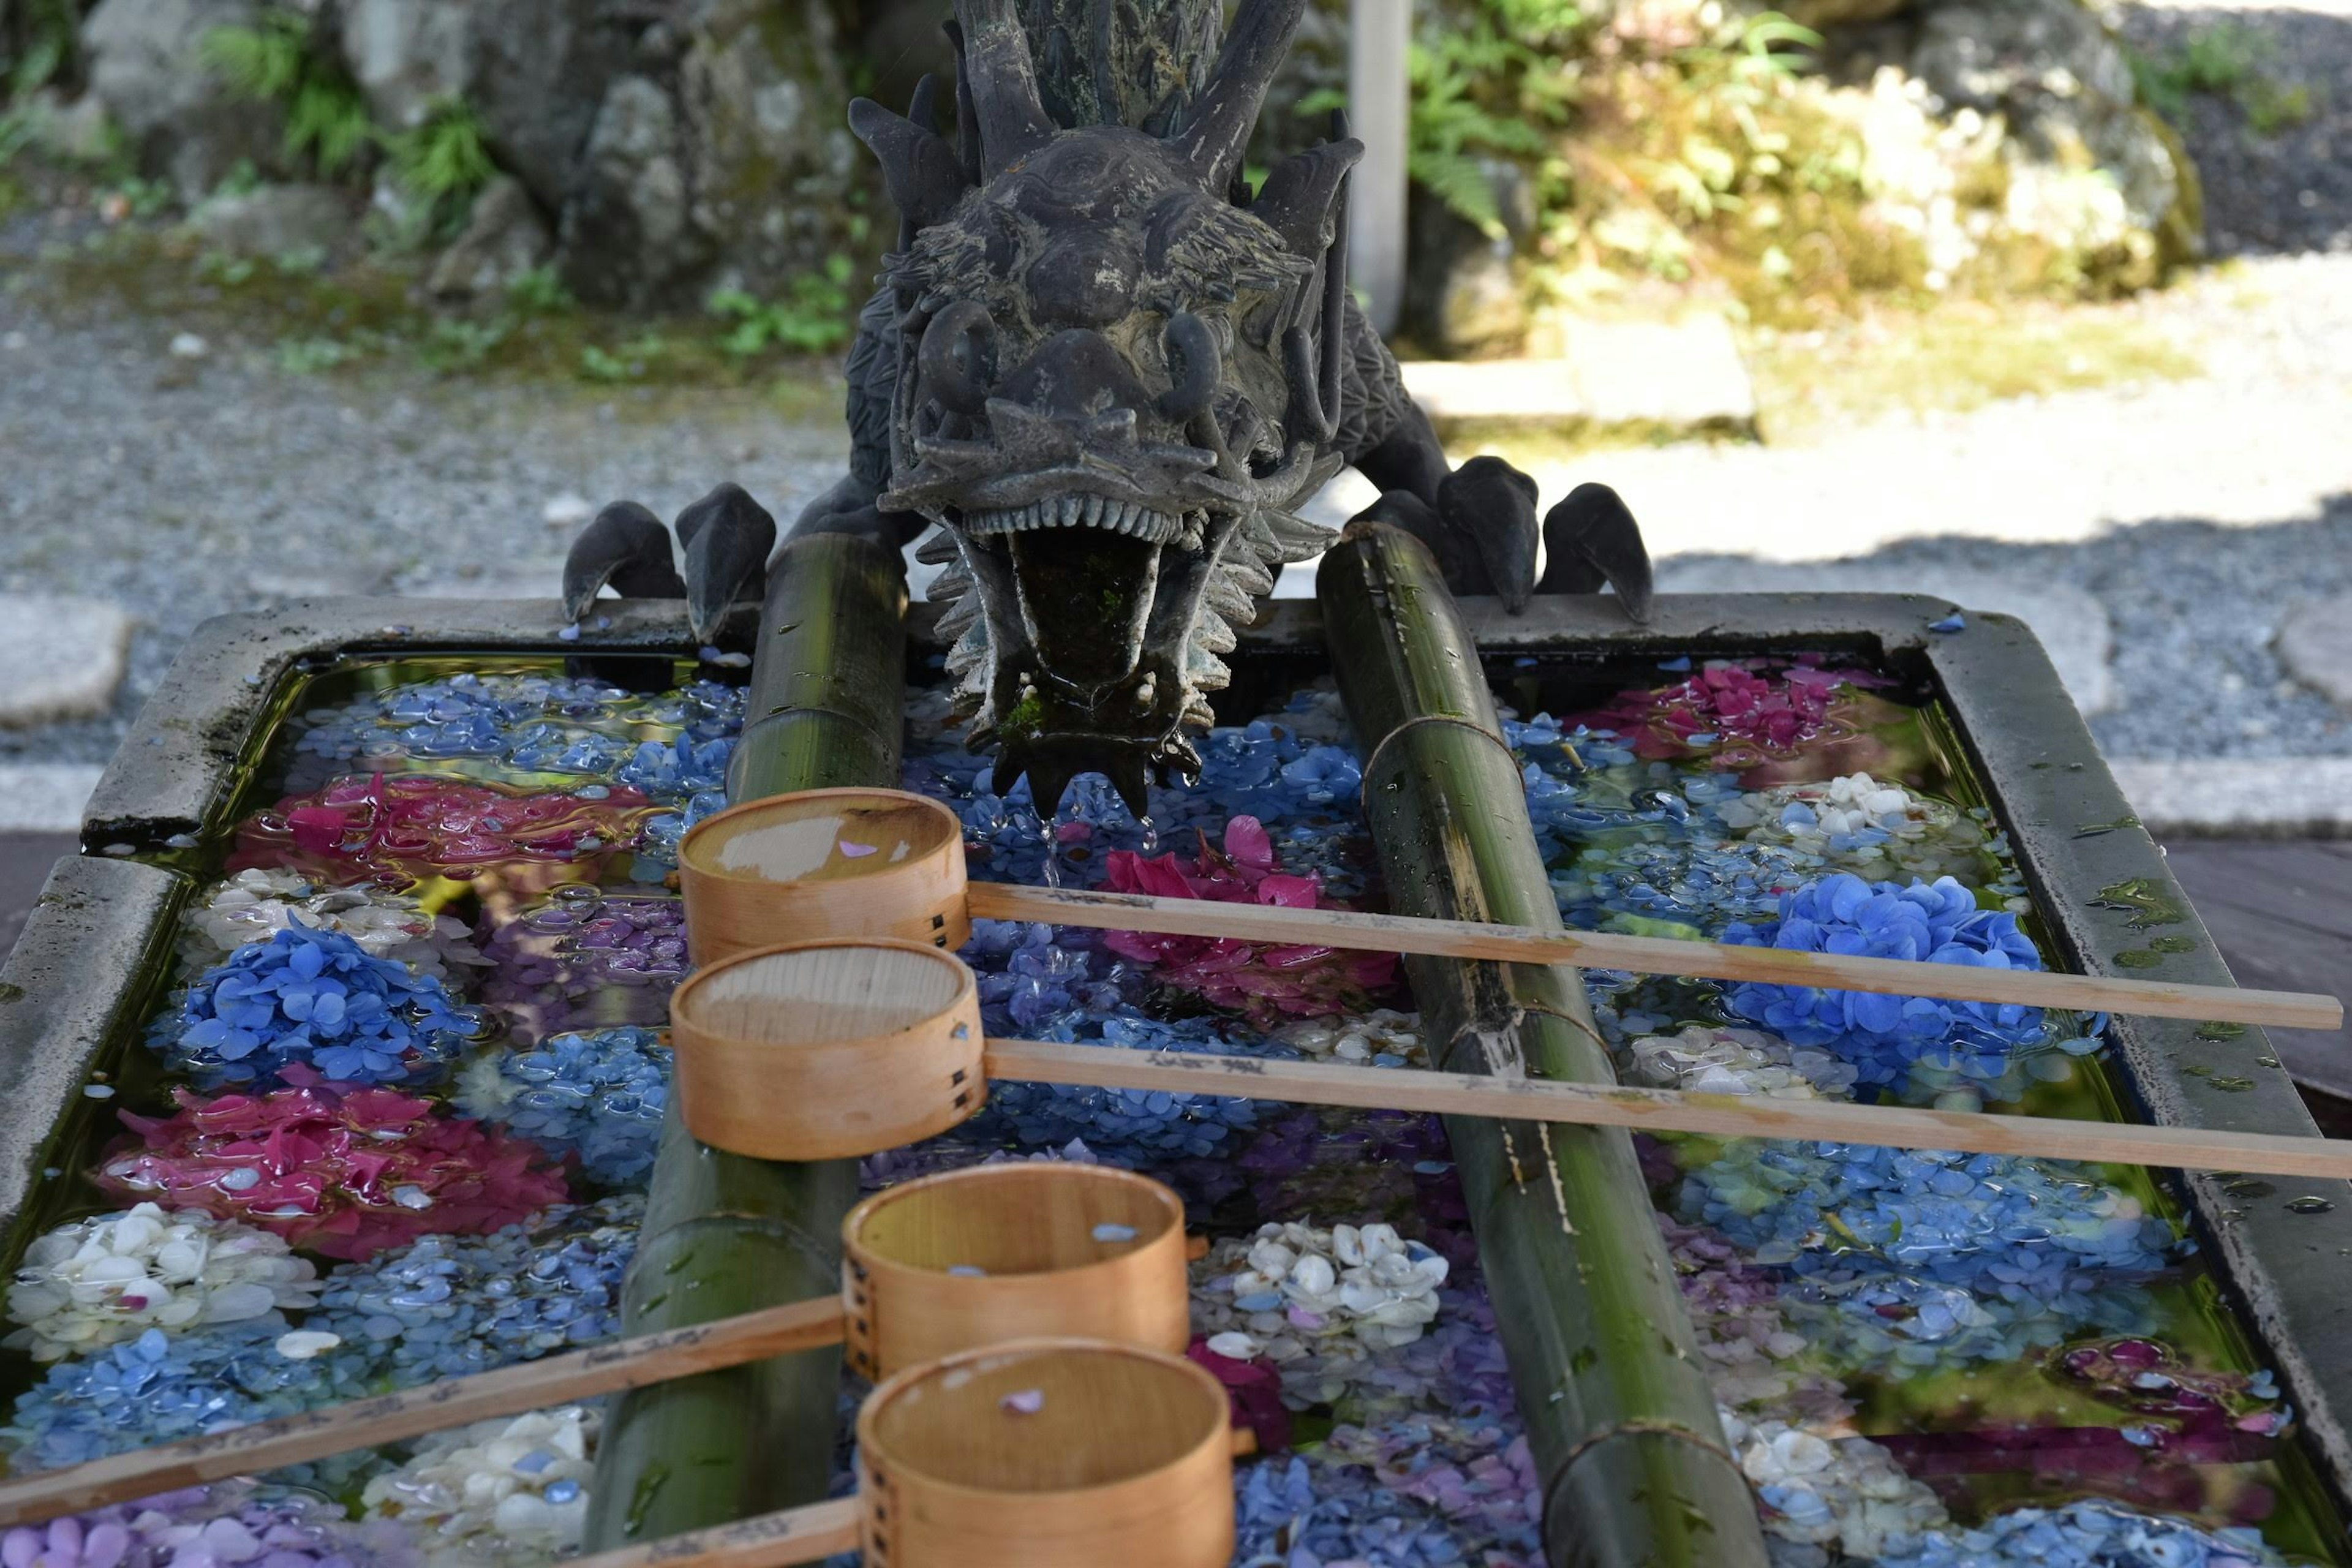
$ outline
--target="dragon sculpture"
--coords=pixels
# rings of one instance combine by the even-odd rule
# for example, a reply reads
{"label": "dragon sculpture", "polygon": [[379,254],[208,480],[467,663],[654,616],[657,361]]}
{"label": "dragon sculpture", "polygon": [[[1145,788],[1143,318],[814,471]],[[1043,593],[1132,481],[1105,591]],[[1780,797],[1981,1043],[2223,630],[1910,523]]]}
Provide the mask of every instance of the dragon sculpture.
{"label": "dragon sculpture", "polygon": [[[793,532],[851,531],[901,548],[937,525],[917,556],[944,568],[932,585],[976,747],[997,744],[1000,789],[1026,773],[1042,812],[1079,772],[1102,772],[1139,814],[1150,777],[1197,771],[1190,731],[1207,726],[1228,652],[1285,563],[1316,555],[1332,536],[1297,510],[1348,463],[1382,491],[1362,516],[1404,528],[1431,545],[1455,592],[1496,595],[1515,614],[1535,592],[1591,593],[1611,584],[1632,616],[1646,614],[1651,572],[1636,523],[1606,486],[1581,485],[1538,522],[1534,481],[1495,457],[1454,468],[1345,286],[1346,189],[1362,149],[1338,115],[1329,139],[1277,164],[1255,192],[1241,173],[1245,144],[1307,0],[1244,0],[1227,34],[1219,0],[956,0],[953,139],[935,130],[935,90],[927,78],[905,116],[860,99],[850,122],[878,160],[902,224],[847,360],[851,472],[801,513]],[[683,596],[705,641],[735,602],[761,595],[776,524],[743,489],[723,484],[677,519],[683,577],[659,519],[632,501],[607,507],[576,540],[562,584],[575,619],[607,584],[625,595]]]}

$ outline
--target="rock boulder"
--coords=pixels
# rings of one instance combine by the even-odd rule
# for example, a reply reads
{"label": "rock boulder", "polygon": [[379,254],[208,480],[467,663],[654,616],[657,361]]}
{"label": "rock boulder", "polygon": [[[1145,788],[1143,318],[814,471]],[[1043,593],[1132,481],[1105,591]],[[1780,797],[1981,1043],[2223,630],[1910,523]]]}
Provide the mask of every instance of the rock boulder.
{"label": "rock boulder", "polygon": [[277,110],[237,97],[200,63],[204,39],[214,28],[253,26],[261,8],[254,0],[102,0],[84,23],[82,36],[90,90],[123,133],[140,165],[168,178],[184,200],[194,201],[212,190],[242,162],[268,172],[282,170],[283,117]]}

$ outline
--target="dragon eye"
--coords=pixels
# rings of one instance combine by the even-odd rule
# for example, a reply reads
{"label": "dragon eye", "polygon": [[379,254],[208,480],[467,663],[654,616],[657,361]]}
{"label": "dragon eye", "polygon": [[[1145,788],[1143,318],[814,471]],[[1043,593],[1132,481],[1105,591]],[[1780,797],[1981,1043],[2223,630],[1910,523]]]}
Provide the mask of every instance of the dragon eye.
{"label": "dragon eye", "polygon": [[929,323],[921,340],[918,357],[923,387],[945,407],[968,416],[979,416],[983,410],[995,378],[996,326],[987,309],[975,301],[962,300],[947,305]]}

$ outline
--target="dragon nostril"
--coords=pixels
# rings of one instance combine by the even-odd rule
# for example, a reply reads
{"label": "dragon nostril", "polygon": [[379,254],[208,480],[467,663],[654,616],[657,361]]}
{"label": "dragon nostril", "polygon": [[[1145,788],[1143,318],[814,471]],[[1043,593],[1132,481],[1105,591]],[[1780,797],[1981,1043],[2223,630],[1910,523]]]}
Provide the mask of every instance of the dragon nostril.
{"label": "dragon nostril", "polygon": [[918,355],[923,387],[947,409],[975,416],[983,411],[995,374],[996,326],[986,308],[970,300],[950,304],[932,319],[921,340]]}
{"label": "dragon nostril", "polygon": [[1171,318],[1165,330],[1164,342],[1172,385],[1158,403],[1160,414],[1172,421],[1188,422],[1207,411],[1222,377],[1221,355],[1214,331],[1199,317],[1186,310]]}

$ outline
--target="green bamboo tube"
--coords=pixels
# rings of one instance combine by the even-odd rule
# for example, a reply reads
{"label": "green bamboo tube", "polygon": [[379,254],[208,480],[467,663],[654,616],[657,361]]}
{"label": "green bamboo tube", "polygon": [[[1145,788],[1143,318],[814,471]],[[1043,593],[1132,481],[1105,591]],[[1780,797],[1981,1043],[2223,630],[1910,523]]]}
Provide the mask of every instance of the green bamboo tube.
{"label": "green bamboo tube", "polygon": [[[739,802],[797,789],[898,784],[904,695],[904,576],[898,555],[867,540],[822,534],[788,543],[773,568],[751,682],[747,724],[730,772],[730,795]],[[837,1346],[679,1379],[628,1393],[615,1403],[600,1445],[583,1547],[591,1554],[824,1499],[830,1486],[842,1359]],[[839,1226],[858,1195],[856,1162],[773,1163],[721,1152],[686,1133],[673,1097],[650,1189],[642,1241],[623,1288],[624,1332],[634,1334],[677,1328],[839,1291]]]}
{"label": "green bamboo tube", "polygon": [[907,587],[901,556],[876,542],[844,534],[816,534],[788,542],[771,569],[771,586],[761,616],[743,732],[730,771],[730,799],[738,804],[795,791],[824,787],[898,784],[903,724]]}
{"label": "green bamboo tube", "polygon": [[[1542,1489],[1547,1560],[1557,1568],[1762,1568],[1768,1560],[1749,1489],[1729,1453],[1629,1134],[1622,1131],[1448,1117],[1447,1128]],[[1330,659],[1366,759],[1362,799],[1396,913],[1560,928],[1525,805],[1522,781],[1502,738],[1475,647],[1427,549],[1389,526],[1356,524],[1326,557],[1317,577]],[[1405,965],[1437,1066],[1453,1072],[1524,1071],[1530,1077],[1614,1082],[1575,970],[1408,956]]]}

